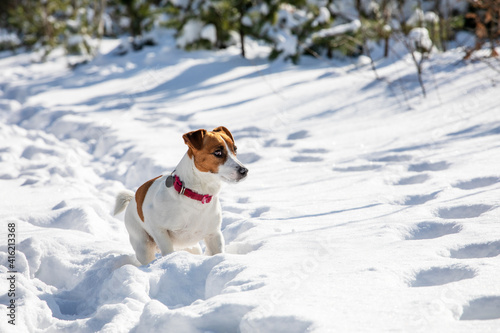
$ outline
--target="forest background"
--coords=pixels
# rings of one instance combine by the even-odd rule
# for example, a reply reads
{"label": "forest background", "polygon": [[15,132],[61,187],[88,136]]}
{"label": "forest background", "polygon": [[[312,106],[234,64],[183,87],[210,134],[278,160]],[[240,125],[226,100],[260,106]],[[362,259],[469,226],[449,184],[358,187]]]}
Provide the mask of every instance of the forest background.
{"label": "forest background", "polygon": [[298,63],[303,55],[318,57],[356,57],[363,55],[371,58],[370,47],[374,43],[384,46],[384,57],[390,53],[391,41],[403,42],[410,52],[422,55],[421,60],[432,51],[446,51],[449,42],[454,40],[458,32],[467,31],[476,36],[475,47],[464,48],[464,57],[469,58],[474,51],[486,45],[490,50],[490,56],[497,56],[494,46],[500,35],[500,0],[290,0],[84,0],[5,0],[0,3],[0,51],[23,48],[38,51],[42,62],[55,48],[63,46],[68,55],[79,56],[79,62],[85,62],[95,56],[102,38],[123,38],[117,54],[122,54],[161,42],[154,34],[160,28],[174,28],[178,47],[185,49],[221,49],[237,44],[245,58],[245,38],[250,38],[270,46],[269,59],[281,58]]}

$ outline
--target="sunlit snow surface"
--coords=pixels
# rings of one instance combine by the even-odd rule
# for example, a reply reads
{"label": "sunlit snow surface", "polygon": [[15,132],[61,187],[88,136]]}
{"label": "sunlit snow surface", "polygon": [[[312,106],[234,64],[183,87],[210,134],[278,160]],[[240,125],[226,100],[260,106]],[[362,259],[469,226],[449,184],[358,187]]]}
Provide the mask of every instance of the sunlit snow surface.
{"label": "sunlit snow surface", "polygon": [[[0,250],[0,314],[0,332],[361,332],[488,332],[500,328],[500,208],[500,110],[498,61],[488,59],[464,64],[461,48],[434,55],[423,65],[427,99],[422,97],[412,60],[399,45],[393,45],[393,58],[381,59],[377,48],[373,50],[379,79],[365,62],[304,58],[300,66],[266,60],[267,49],[248,42],[246,59],[241,58],[237,47],[218,52],[183,52],[176,49],[174,39],[167,34],[159,45],[120,57],[111,52],[119,41],[105,40],[98,58],[71,71],[57,51],[45,64],[31,62],[34,54],[0,54],[0,212],[2,223]],[[211,129],[221,125],[228,127],[235,137],[240,159],[250,169],[247,181],[225,186],[221,194],[226,254],[208,257],[178,252],[142,267],[136,262],[122,218],[111,216],[115,194],[125,188],[134,190],[149,179],[171,171],[186,151],[181,134],[199,128]],[[7,223],[17,224],[16,328],[7,323]]]}

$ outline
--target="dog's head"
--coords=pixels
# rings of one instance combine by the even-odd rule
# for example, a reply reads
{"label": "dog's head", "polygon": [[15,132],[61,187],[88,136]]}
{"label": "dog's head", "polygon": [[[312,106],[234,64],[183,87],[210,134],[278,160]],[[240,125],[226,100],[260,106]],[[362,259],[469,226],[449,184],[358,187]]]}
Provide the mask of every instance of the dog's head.
{"label": "dog's head", "polygon": [[236,147],[234,143],[234,139],[231,133],[227,128],[220,126],[211,131],[201,129],[184,134],[183,138],[188,147],[188,155],[194,162],[196,168],[202,172],[208,172],[219,175],[223,180],[231,182],[238,182],[247,176],[248,170],[236,157]]}

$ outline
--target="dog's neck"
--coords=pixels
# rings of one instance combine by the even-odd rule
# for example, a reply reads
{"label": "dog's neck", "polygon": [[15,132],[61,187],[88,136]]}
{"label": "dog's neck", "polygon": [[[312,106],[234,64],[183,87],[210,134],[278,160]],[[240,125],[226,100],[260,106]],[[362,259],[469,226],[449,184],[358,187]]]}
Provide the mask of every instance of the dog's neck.
{"label": "dog's neck", "polygon": [[197,169],[194,163],[194,160],[189,157],[187,153],[186,153],[181,160],[177,166],[175,170],[175,174],[179,177],[184,184],[185,187],[190,189],[200,194],[208,194],[213,196],[217,195],[220,191],[222,186],[220,177],[215,174],[207,172],[202,172]]}

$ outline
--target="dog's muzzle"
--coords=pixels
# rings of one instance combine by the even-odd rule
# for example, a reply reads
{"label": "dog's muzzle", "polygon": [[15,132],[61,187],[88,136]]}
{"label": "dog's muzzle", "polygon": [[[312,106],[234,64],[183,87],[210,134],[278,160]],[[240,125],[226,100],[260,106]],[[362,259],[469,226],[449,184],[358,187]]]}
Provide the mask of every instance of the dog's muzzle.
{"label": "dog's muzzle", "polygon": [[240,180],[241,179],[246,177],[248,173],[248,169],[242,166],[239,166],[238,170],[237,170],[240,176]]}

